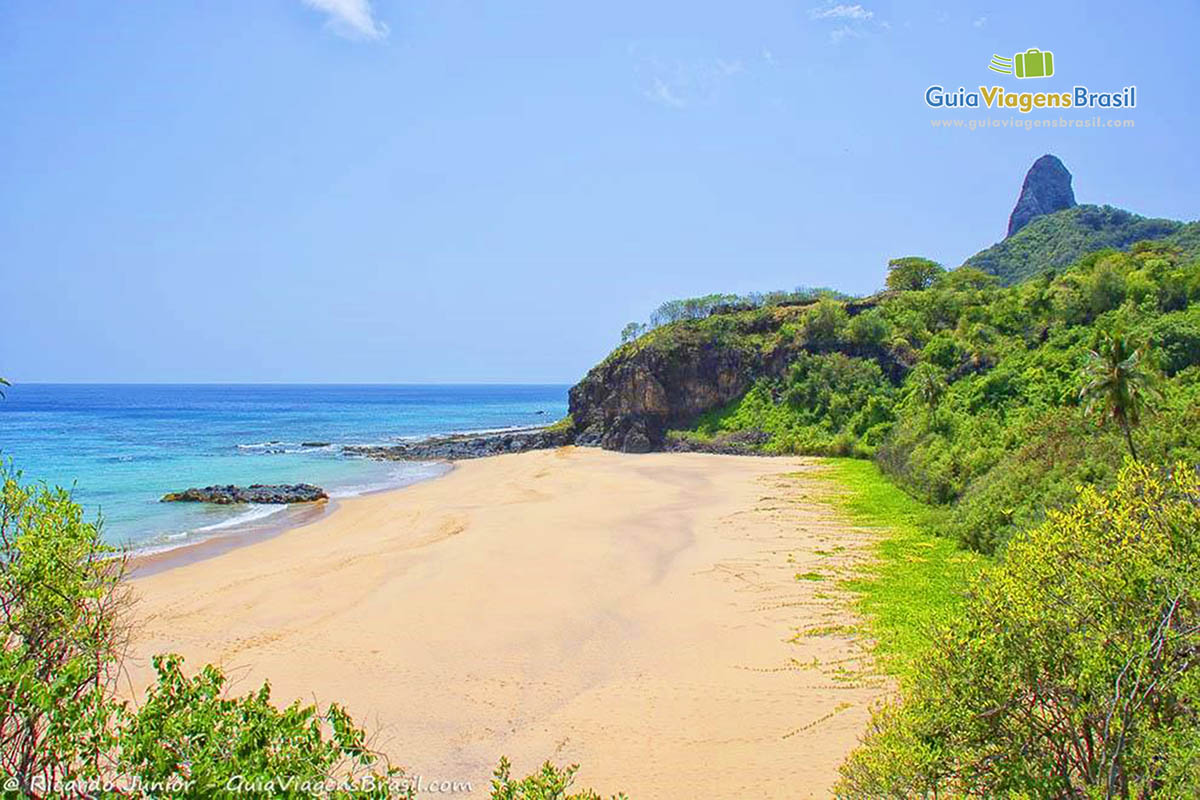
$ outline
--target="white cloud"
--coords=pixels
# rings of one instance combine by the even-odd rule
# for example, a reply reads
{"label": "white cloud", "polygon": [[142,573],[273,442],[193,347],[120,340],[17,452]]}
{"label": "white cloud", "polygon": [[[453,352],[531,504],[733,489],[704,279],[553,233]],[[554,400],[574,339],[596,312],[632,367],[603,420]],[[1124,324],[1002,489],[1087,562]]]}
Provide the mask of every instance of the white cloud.
{"label": "white cloud", "polygon": [[873,11],[865,8],[859,4],[851,5],[840,4],[836,5],[810,10],[810,18],[815,20],[828,19],[843,19],[863,21],[870,20],[875,16]]}
{"label": "white cloud", "polygon": [[848,38],[856,38],[863,35],[859,30],[846,26],[842,26],[832,31],[830,35],[830,39],[833,44],[838,44]]}
{"label": "white cloud", "polygon": [[974,20],[972,24],[976,28],[982,28],[986,24],[988,20],[987,16],[982,16]]}
{"label": "white cloud", "polygon": [[681,109],[712,104],[751,72],[745,61],[739,58],[714,57],[694,59],[665,59],[653,54],[645,54],[636,43],[630,43],[626,50],[634,60],[634,68],[638,76],[638,91],[644,98],[670,108]]}
{"label": "white cloud", "polygon": [[810,9],[809,14],[810,19],[819,24],[831,25],[829,39],[832,44],[837,45],[848,39],[860,38],[871,34],[889,31],[891,26],[887,21],[878,19],[875,12],[860,4],[830,3],[821,7]]}
{"label": "white cloud", "polygon": [[655,77],[653,80],[653,88],[648,90],[644,93],[647,98],[668,106],[675,108],[682,108],[686,107],[687,103],[684,99],[675,94],[667,84],[661,78]]}
{"label": "white cloud", "polygon": [[389,30],[387,25],[375,19],[370,0],[302,0],[305,4],[328,15],[328,26],[337,33],[348,38],[379,40],[385,38],[388,34]]}
{"label": "white cloud", "polygon": [[727,60],[719,58],[716,61],[717,69],[724,75],[729,76],[744,72],[744,66],[740,60]]}

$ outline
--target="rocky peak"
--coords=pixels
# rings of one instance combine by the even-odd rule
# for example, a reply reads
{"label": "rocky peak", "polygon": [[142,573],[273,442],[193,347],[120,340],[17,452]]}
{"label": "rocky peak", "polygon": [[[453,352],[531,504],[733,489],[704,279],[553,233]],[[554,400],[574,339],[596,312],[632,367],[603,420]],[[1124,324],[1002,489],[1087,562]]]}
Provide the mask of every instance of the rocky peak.
{"label": "rocky peak", "polygon": [[1036,160],[1025,177],[1021,193],[1010,217],[1007,236],[1012,236],[1036,217],[1076,206],[1071,174],[1056,156],[1048,154]]}

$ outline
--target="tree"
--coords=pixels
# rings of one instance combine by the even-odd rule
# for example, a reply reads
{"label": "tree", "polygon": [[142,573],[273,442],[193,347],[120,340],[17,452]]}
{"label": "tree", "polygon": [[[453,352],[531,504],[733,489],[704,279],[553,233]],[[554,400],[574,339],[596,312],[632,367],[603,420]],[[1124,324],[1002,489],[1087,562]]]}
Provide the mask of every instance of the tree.
{"label": "tree", "polygon": [[621,331],[621,342],[624,343],[635,340],[647,331],[647,326],[637,322],[628,322]]}
{"label": "tree", "polygon": [[931,411],[935,410],[948,389],[944,371],[937,366],[923,361],[915,367],[910,374],[907,381],[910,397],[914,397],[923,405]]}
{"label": "tree", "polygon": [[938,263],[922,257],[911,256],[893,259],[888,262],[889,271],[886,280],[886,285],[888,289],[900,291],[919,291],[929,288],[939,276],[945,273],[945,269]]}
{"label": "tree", "polygon": [[1134,346],[1129,337],[1119,332],[1102,334],[1098,348],[1090,351],[1083,372],[1086,382],[1079,394],[1079,400],[1086,404],[1085,413],[1090,414],[1099,408],[1102,419],[1112,419],[1122,431],[1131,455],[1136,462],[1138,458],[1132,435],[1132,428],[1137,426],[1149,400],[1157,395],[1154,373],[1144,365],[1145,355],[1144,348]]}
{"label": "tree", "polygon": [[[0,376],[0,386],[4,386],[7,387],[12,385],[5,379]],[[0,389],[0,398],[3,398],[5,396],[3,391]]]}

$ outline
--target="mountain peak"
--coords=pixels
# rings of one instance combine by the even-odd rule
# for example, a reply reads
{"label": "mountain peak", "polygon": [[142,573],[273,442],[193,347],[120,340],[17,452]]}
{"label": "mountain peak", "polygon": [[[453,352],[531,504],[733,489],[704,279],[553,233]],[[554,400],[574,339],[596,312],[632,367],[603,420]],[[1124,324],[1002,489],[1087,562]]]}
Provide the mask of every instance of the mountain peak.
{"label": "mountain peak", "polygon": [[1071,174],[1056,156],[1048,154],[1037,159],[1026,174],[1020,195],[1010,217],[1007,236],[1011,236],[1037,217],[1076,206]]}

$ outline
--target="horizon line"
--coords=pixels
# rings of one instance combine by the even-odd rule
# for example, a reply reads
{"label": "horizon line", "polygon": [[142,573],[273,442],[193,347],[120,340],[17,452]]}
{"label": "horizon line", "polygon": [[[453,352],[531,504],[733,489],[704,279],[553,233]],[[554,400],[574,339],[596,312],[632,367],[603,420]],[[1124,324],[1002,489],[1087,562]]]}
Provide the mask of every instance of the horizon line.
{"label": "horizon line", "polygon": [[158,381],[80,380],[41,380],[37,381],[12,381],[11,385],[5,388],[9,393],[23,386],[224,386],[569,386],[579,381],[573,381],[422,381],[354,381],[334,382],[326,381],[316,382],[294,381]]}

